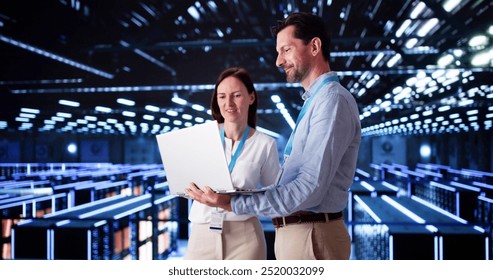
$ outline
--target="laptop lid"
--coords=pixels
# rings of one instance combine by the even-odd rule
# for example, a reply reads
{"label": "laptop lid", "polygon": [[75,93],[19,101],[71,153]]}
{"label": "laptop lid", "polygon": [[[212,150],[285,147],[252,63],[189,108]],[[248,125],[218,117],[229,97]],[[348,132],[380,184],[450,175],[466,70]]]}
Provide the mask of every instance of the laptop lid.
{"label": "laptop lid", "polygon": [[217,121],[210,121],[205,123],[161,134],[156,136],[161,157],[171,193],[177,195],[185,196],[185,189],[189,187],[190,182],[194,182],[199,188],[210,187],[217,192],[235,192],[231,179],[221,140]]}

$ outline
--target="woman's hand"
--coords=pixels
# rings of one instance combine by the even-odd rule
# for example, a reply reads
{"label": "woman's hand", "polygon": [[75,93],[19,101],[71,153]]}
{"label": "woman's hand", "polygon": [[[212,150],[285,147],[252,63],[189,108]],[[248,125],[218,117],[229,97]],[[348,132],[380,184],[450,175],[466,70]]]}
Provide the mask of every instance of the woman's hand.
{"label": "woman's hand", "polygon": [[199,188],[192,182],[189,187],[185,191],[189,198],[211,207],[218,207],[224,209],[228,211],[232,211],[232,208],[230,204],[231,200],[230,195],[224,194],[220,194],[216,193],[209,187],[205,187],[204,192]]}

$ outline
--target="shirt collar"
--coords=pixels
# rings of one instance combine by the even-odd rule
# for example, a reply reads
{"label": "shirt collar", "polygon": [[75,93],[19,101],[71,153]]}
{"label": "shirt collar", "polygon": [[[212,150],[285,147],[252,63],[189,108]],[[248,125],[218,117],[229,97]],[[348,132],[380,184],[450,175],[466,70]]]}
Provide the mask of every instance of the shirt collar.
{"label": "shirt collar", "polygon": [[317,78],[315,80],[309,87],[301,96],[301,97],[303,100],[307,100],[311,96],[313,95],[315,90],[323,80],[328,77],[337,75],[337,73],[333,71],[329,71],[321,75]]}

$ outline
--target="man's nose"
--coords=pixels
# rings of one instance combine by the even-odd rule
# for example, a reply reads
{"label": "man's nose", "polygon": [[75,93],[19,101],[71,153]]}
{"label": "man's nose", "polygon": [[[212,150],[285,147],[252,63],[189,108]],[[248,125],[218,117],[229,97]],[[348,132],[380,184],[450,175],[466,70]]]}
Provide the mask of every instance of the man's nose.
{"label": "man's nose", "polygon": [[278,67],[282,67],[284,65],[285,61],[283,57],[279,54],[277,57],[276,62],[276,66]]}

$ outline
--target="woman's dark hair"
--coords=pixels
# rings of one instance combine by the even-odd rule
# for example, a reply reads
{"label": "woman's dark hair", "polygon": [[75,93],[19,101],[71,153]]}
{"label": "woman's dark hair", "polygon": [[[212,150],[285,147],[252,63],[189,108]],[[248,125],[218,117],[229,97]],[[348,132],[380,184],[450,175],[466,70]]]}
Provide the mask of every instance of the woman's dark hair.
{"label": "woman's dark hair", "polygon": [[300,39],[307,45],[314,37],[318,37],[321,41],[322,54],[327,62],[330,58],[330,46],[331,40],[329,35],[325,27],[323,19],[315,15],[308,13],[301,12],[297,13],[293,13],[283,20],[278,21],[276,26],[271,27],[272,36],[276,37],[279,32],[285,28],[292,25],[295,27],[294,37]]}
{"label": "woman's dark hair", "polygon": [[226,69],[221,73],[217,79],[211,101],[211,106],[210,106],[212,118],[220,123],[224,123],[224,118],[221,114],[217,99],[217,89],[219,84],[225,79],[232,76],[236,78],[242,82],[245,86],[249,94],[254,94],[254,102],[249,106],[248,113],[248,125],[253,128],[256,128],[256,122],[257,110],[258,102],[257,104],[258,97],[251,78],[249,74],[246,69],[238,67],[232,67]]}

